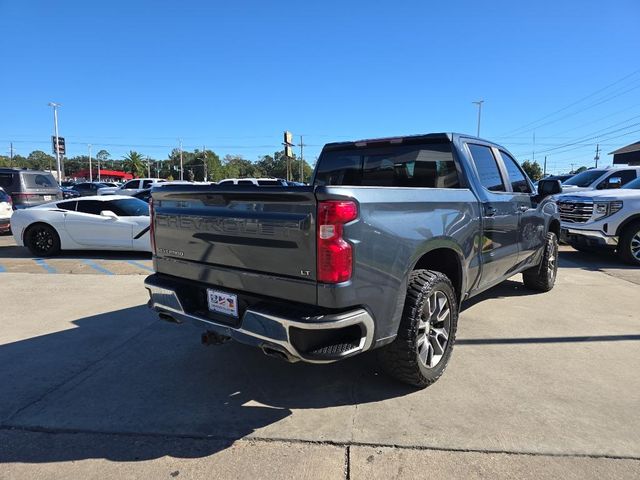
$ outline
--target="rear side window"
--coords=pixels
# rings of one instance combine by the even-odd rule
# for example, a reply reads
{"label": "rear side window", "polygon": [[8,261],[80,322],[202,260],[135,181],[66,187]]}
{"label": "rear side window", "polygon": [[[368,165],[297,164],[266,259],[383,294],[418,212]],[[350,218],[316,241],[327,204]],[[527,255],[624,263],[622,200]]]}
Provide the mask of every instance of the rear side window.
{"label": "rear side window", "polygon": [[78,201],[77,210],[79,212],[90,214],[99,215],[102,210],[109,210],[105,206],[105,202],[93,200],[85,200],[83,201]]}
{"label": "rear side window", "polygon": [[57,207],[64,210],[71,211],[75,211],[76,209],[77,201],[69,201],[67,202],[60,202],[56,204]]}
{"label": "rear side window", "polygon": [[31,188],[56,188],[57,184],[54,178],[49,174],[23,173],[23,177],[24,181],[26,187]]}
{"label": "rear side window", "polygon": [[490,148],[486,146],[473,144],[468,144],[473,160],[476,166],[481,184],[489,191],[500,192],[506,191],[505,185],[501,175],[496,161]]}
{"label": "rear side window", "polygon": [[11,186],[13,182],[14,177],[14,173],[0,173],[0,187],[5,188],[7,188]]}
{"label": "rear side window", "polygon": [[254,185],[254,182],[249,180],[239,180],[238,183],[238,185]]}
{"label": "rear side window", "polygon": [[449,143],[387,148],[366,148],[359,154],[352,150],[347,152],[329,152],[321,159],[314,183],[321,185],[351,185],[374,186],[405,187],[460,188],[458,174]]}
{"label": "rear side window", "polygon": [[258,185],[263,186],[281,186],[281,183],[277,180],[258,180]]}
{"label": "rear side window", "polygon": [[150,187],[153,182],[153,180],[145,180],[144,179],[142,188],[145,189]]}
{"label": "rear side window", "polygon": [[527,193],[531,193],[531,189],[525,175],[512,157],[501,150],[500,154],[505,165],[508,173],[513,192]]}

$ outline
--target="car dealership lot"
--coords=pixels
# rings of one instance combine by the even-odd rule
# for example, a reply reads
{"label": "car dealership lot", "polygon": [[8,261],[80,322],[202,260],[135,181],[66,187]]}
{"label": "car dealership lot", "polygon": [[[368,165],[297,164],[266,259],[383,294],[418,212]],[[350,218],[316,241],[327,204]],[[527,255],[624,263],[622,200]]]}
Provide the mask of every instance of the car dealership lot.
{"label": "car dealership lot", "polygon": [[[518,277],[469,302],[461,313],[457,344],[447,374],[427,390],[417,391],[393,382],[379,372],[373,354],[326,366],[282,363],[238,343],[206,348],[199,344],[199,329],[162,322],[146,308],[147,296],[142,283],[146,269],[136,267],[131,261],[150,267],[150,259],[143,255],[71,254],[44,261],[56,270],[55,275],[11,242],[10,237],[0,237],[0,300],[2,320],[0,346],[0,478],[99,477],[136,477],[291,478],[420,478],[426,472],[447,477],[592,478],[632,478],[640,475],[640,374],[640,269],[629,268],[612,257],[582,254],[563,247],[558,283],[552,292],[540,295],[524,289]],[[118,275],[109,275],[85,263],[89,260]]]}

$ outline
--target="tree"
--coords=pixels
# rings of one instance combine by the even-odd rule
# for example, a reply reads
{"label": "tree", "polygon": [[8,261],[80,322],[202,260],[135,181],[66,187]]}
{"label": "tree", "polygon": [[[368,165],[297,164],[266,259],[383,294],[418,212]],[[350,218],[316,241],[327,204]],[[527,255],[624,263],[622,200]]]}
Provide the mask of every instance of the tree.
{"label": "tree", "polygon": [[40,150],[36,150],[31,152],[27,158],[29,168],[40,170],[44,170],[55,169],[56,162],[54,157]]}
{"label": "tree", "polygon": [[226,178],[234,178],[255,177],[258,171],[254,163],[246,159],[239,155],[226,155],[223,160],[223,170]]}
{"label": "tree", "polygon": [[98,159],[103,162],[108,160],[110,156],[109,152],[103,149],[96,154],[96,159]]}
{"label": "tree", "polygon": [[122,166],[124,171],[131,173],[135,177],[141,177],[145,176],[146,171],[146,167],[143,155],[135,151],[131,151],[126,155],[124,157]]}
{"label": "tree", "polygon": [[587,167],[586,166],[582,166],[580,167],[576,170],[574,170],[576,171],[571,173],[580,173],[587,170]]}
{"label": "tree", "polygon": [[522,163],[522,167],[531,180],[536,181],[540,180],[543,174],[541,166],[536,161],[532,162],[526,160]]}
{"label": "tree", "polygon": [[[281,178],[287,178],[287,163],[284,151],[274,152],[274,156],[266,155],[256,162],[255,166],[262,176]],[[300,178],[300,159],[295,156],[290,161],[291,179],[298,181]],[[303,170],[303,175],[304,181],[308,181],[312,175],[313,169],[306,161],[304,161]]]}

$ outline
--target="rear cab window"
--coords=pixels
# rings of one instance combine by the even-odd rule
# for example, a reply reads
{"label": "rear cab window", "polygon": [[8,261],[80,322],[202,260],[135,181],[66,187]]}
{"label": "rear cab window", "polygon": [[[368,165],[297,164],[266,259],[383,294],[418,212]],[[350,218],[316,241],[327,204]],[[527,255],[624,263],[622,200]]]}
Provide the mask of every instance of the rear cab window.
{"label": "rear cab window", "polygon": [[314,179],[314,185],[386,186],[395,187],[458,188],[460,184],[458,172],[454,161],[451,142],[412,145],[351,147],[340,150],[323,152],[318,164]]}

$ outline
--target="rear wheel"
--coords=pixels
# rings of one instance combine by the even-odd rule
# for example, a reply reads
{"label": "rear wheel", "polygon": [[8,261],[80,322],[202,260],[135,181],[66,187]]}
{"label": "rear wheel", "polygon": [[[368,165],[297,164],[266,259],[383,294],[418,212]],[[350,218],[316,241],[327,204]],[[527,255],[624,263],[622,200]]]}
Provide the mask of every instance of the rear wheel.
{"label": "rear wheel", "polygon": [[634,265],[640,265],[640,222],[634,222],[624,228],[618,246],[618,254],[623,261]]}
{"label": "rear wheel", "polygon": [[54,228],[45,224],[36,224],[29,228],[25,234],[25,244],[29,249],[33,255],[37,256],[46,257],[55,255],[60,252],[60,239]]}
{"label": "rear wheel", "polygon": [[523,281],[525,286],[531,289],[546,292],[551,290],[554,286],[557,274],[558,246],[558,242],[556,234],[548,231],[544,248],[543,256],[539,265],[531,268],[523,272]]}
{"label": "rear wheel", "polygon": [[411,274],[402,317],[396,339],[390,344],[378,350],[381,365],[388,374],[400,381],[416,387],[423,388],[432,384],[442,375],[450,358],[456,335],[458,312],[456,296],[450,280],[443,273],[427,270],[415,270]]}

